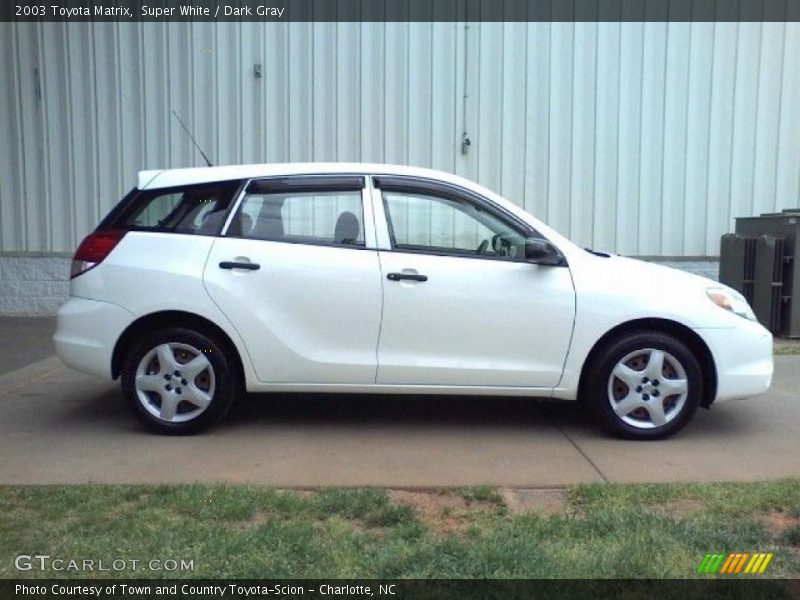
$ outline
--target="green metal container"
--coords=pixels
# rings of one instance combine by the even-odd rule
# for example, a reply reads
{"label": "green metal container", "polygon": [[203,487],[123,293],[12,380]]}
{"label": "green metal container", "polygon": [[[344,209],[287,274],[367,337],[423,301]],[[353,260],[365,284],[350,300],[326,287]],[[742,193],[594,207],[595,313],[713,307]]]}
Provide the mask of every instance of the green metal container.
{"label": "green metal container", "polygon": [[720,274],[721,281],[731,278],[736,281],[739,271],[737,265],[741,264],[742,280],[740,289],[751,303],[760,321],[778,335],[789,337],[800,337],[800,209],[792,209],[777,213],[769,213],[754,217],[736,218],[736,238],[742,238],[741,242],[734,241],[723,235]]}

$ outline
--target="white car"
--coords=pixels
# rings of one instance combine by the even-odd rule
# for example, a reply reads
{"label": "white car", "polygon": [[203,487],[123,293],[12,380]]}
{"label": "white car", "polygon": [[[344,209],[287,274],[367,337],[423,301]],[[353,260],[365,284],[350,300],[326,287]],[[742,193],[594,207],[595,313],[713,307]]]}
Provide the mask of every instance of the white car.
{"label": "white car", "polygon": [[219,419],[241,392],[304,392],[493,395],[582,399],[609,430],[627,438],[654,439],[674,434],[691,420],[698,406],[763,393],[769,388],[773,371],[772,338],[739,293],[709,279],[635,260],[582,249],[510,202],[477,184],[447,173],[403,166],[359,164],[268,164],[139,172],[138,184],[78,247],[72,264],[71,297],[59,312],[54,342],[60,359],[75,369],[109,379],[120,378],[125,397],[140,420],[159,433],[195,433]]}

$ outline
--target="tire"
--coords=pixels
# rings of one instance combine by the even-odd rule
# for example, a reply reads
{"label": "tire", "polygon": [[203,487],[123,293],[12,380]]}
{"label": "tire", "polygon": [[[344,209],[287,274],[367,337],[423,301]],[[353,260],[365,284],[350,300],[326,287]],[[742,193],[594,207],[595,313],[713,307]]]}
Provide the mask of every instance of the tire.
{"label": "tire", "polygon": [[224,346],[212,335],[181,327],[147,332],[132,345],[124,361],[121,372],[122,389],[131,410],[146,427],[159,434],[184,435],[197,433],[209,427],[225,415],[238,394],[239,386],[235,366],[222,350]]}
{"label": "tire", "polygon": [[664,439],[678,432],[690,422],[697,410],[704,392],[704,381],[702,369],[696,356],[682,341],[668,334],[653,331],[627,334],[611,342],[600,352],[587,372],[587,378],[583,385],[584,399],[598,421],[613,434],[627,439],[650,440]]}

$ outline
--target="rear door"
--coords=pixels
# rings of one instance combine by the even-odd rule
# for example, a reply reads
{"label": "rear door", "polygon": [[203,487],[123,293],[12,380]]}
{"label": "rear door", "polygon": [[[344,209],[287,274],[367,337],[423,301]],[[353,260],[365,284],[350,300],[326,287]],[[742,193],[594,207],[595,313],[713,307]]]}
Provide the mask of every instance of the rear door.
{"label": "rear door", "polygon": [[205,268],[204,279],[209,295],[236,328],[244,340],[259,380],[270,383],[325,383],[362,384],[375,382],[377,364],[376,349],[380,326],[382,285],[370,204],[365,202],[363,176],[299,176],[254,180],[249,183],[224,234],[214,244]]}

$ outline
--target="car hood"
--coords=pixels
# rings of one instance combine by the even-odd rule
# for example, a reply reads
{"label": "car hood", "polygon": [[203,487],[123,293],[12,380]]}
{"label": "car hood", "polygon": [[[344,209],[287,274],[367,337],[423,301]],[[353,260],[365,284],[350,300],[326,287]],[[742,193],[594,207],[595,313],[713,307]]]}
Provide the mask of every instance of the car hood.
{"label": "car hood", "polygon": [[677,286],[695,288],[701,288],[703,291],[709,287],[727,287],[711,279],[679,269],[656,263],[615,255],[611,255],[607,257],[594,257],[606,262],[605,270],[610,271],[617,278],[622,279],[629,278],[637,283],[646,282],[650,285],[661,287],[670,286]]}

